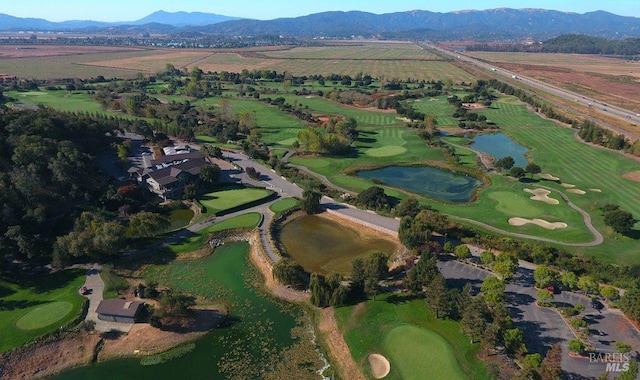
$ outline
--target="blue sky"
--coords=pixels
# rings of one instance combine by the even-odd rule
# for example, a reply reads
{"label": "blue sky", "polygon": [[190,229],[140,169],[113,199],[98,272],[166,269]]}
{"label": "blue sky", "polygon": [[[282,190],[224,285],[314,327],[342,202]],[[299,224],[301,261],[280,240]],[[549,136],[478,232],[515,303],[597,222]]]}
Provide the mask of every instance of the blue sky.
{"label": "blue sky", "polygon": [[29,17],[44,18],[51,21],[58,21],[78,19],[104,21],[132,21],[143,17],[157,10],[164,10],[169,12],[182,11],[196,11],[263,20],[281,17],[292,17],[327,11],[343,10],[358,10],[376,13],[387,13],[418,9],[439,12],[445,12],[469,9],[485,9],[505,7],[514,8],[541,8],[582,13],[598,10],[604,10],[620,15],[640,17],[640,7],[637,0],[615,0],[605,1],[583,0],[521,0],[515,1],[493,0],[457,0],[453,1],[433,0],[397,0],[393,1],[375,0],[322,0],[318,1],[298,0],[142,0],[2,0],[0,12],[20,17]]}

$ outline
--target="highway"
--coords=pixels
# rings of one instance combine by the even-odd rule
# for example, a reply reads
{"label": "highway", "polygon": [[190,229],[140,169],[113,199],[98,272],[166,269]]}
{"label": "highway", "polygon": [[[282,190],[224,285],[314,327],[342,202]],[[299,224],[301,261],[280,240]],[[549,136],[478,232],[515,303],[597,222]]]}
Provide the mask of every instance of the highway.
{"label": "highway", "polygon": [[[472,65],[485,70],[500,79],[500,77],[508,78],[512,80],[516,80],[522,83],[566,100],[591,108],[599,112],[612,116],[629,123],[640,124],[640,114],[619,107],[604,103],[595,99],[528,77],[522,75],[479,60],[459,52],[450,51],[431,44],[425,44],[429,48],[435,50],[450,57],[460,62]],[[587,118],[617,133],[622,134],[631,139],[636,140],[640,138],[640,133],[627,131],[621,129],[584,115]],[[575,112],[582,113],[578,110],[572,109]]]}

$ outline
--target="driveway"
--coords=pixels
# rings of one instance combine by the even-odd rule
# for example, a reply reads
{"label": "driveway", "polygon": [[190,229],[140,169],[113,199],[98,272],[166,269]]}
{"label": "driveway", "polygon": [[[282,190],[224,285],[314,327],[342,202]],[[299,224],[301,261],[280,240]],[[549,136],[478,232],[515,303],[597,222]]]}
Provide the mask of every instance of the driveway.
{"label": "driveway", "polygon": [[85,296],[89,301],[89,306],[87,315],[85,320],[93,320],[95,323],[95,330],[102,332],[116,330],[127,333],[134,324],[126,323],[114,322],[99,320],[96,311],[98,306],[103,299],[104,283],[100,276],[99,266],[95,265],[93,267],[87,270],[87,277],[84,285],[90,292]]}

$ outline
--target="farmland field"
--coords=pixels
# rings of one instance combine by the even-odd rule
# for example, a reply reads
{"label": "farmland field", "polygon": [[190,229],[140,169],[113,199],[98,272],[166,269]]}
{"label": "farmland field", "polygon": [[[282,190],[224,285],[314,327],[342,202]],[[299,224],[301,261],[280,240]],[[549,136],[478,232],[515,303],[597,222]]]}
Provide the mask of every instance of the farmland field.
{"label": "farmland field", "polygon": [[640,90],[640,73],[637,62],[594,55],[590,55],[535,53],[507,53],[485,52],[471,52],[469,55],[482,60],[494,63],[498,66],[590,97],[638,112],[640,112],[640,99],[636,96]]}

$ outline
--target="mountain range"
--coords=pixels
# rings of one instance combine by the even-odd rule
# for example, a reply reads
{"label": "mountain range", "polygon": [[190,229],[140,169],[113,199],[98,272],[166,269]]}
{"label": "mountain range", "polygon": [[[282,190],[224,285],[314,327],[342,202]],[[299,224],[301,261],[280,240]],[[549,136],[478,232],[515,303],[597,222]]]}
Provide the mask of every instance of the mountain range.
{"label": "mountain range", "polygon": [[172,13],[160,11],[135,21],[111,23],[75,20],[56,23],[41,19],[14,17],[0,13],[0,30],[11,31],[89,31],[98,32],[102,29],[127,33],[137,33],[141,32],[175,34],[188,32],[192,34],[212,34],[242,36],[254,35],[281,35],[306,38],[325,37],[329,38],[360,37],[418,39],[474,38],[488,40],[499,40],[529,37],[544,39],[564,34],[579,34],[618,39],[640,37],[640,18],[621,16],[603,11],[590,12],[582,14],[542,9],[520,9],[501,8],[485,10],[472,10],[443,13],[420,10],[383,14],[376,14],[358,11],[342,12],[326,12],[292,18],[282,18],[264,21],[237,18],[213,14],[195,12],[191,13],[181,12]]}

